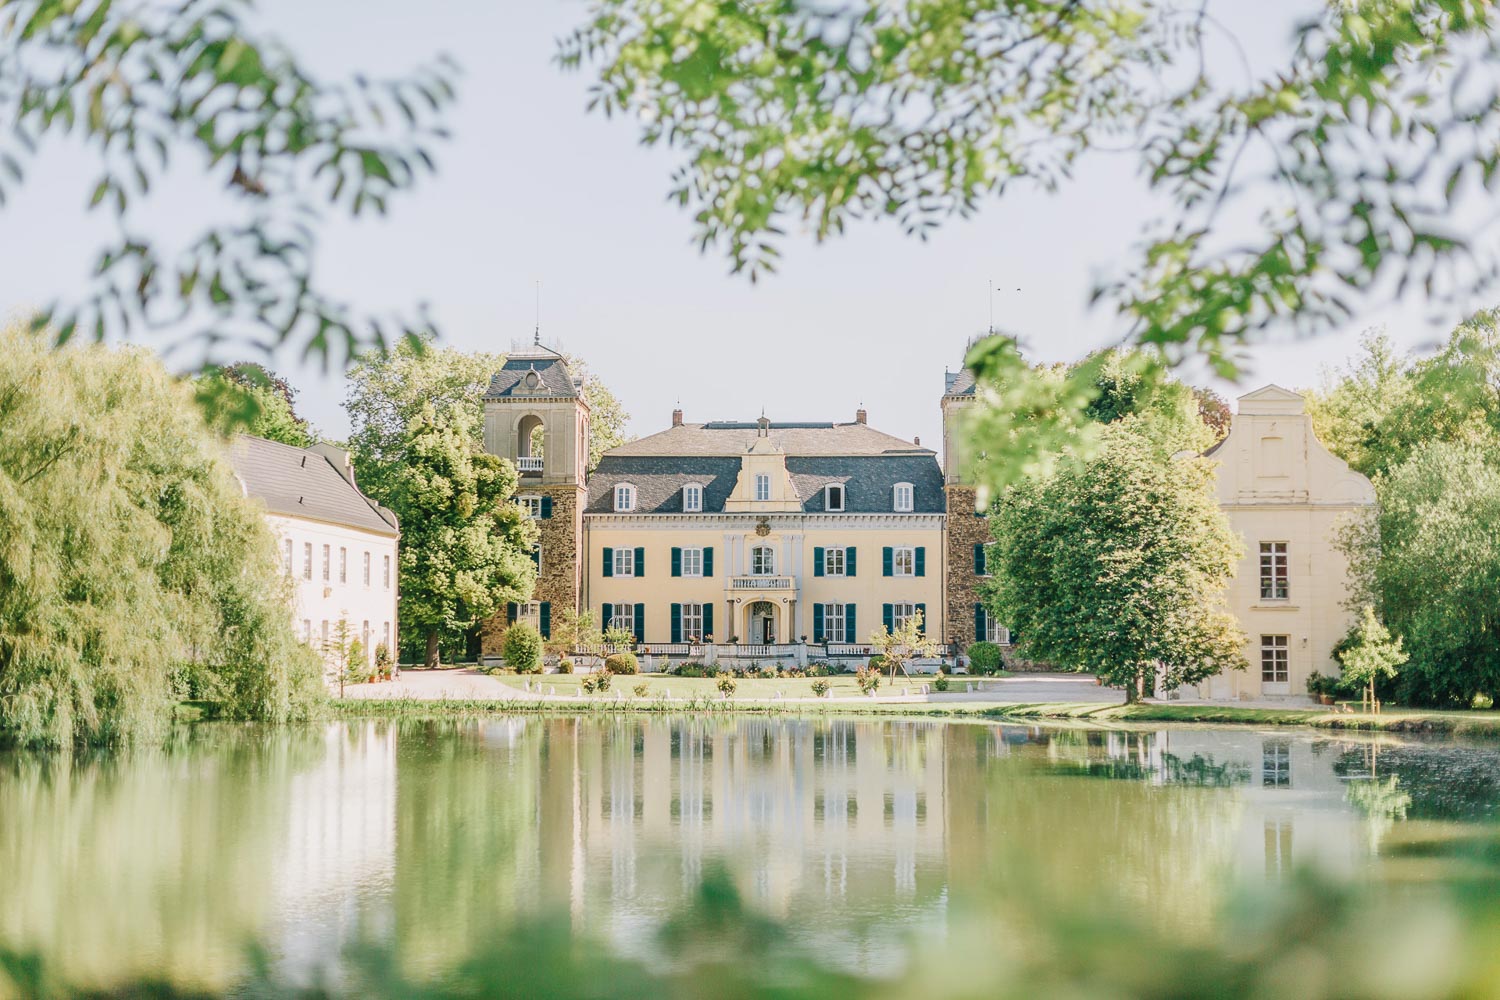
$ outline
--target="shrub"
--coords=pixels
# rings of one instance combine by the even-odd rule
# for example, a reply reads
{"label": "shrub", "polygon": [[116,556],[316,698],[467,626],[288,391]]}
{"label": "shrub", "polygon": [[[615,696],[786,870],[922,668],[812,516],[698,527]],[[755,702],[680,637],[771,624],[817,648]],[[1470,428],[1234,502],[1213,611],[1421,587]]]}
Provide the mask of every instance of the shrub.
{"label": "shrub", "polygon": [[932,683],[934,691],[943,692],[948,691],[950,684],[948,677],[940,669],[936,674]]}
{"label": "shrub", "polygon": [[991,642],[984,641],[971,644],[966,652],[970,662],[970,669],[972,673],[983,675],[992,674],[1000,670],[1003,663],[1002,649],[999,645]]}
{"label": "shrub", "polygon": [[737,681],[733,675],[727,673],[718,678],[717,686],[719,690],[726,698],[733,697],[737,687]]}
{"label": "shrub", "polygon": [[828,676],[839,672],[838,668],[826,661],[814,661],[809,664],[806,670],[807,676],[816,677]]}
{"label": "shrub", "polygon": [[604,669],[607,674],[624,674],[633,675],[639,673],[639,664],[635,654],[627,652],[621,652],[607,657],[604,663]]}
{"label": "shrub", "polygon": [[766,665],[758,668],[756,672],[757,676],[762,679],[775,679],[777,676],[777,669],[773,666]]}
{"label": "shrub", "polygon": [[519,674],[531,674],[540,673],[543,649],[543,640],[537,629],[528,622],[519,622],[506,629],[502,642],[501,652],[507,666],[514,669]]}
{"label": "shrub", "polygon": [[671,673],[681,677],[688,677],[692,678],[708,676],[707,669],[703,663],[695,661],[685,661],[671,669]]}
{"label": "shrub", "polygon": [[826,697],[830,689],[830,681],[820,677],[812,681],[811,689],[816,697]]}
{"label": "shrub", "polygon": [[869,659],[867,665],[868,669],[877,672],[883,672],[889,669],[890,665],[888,659],[882,654],[874,654]]}
{"label": "shrub", "polygon": [[559,659],[558,668],[558,672],[562,674],[572,674],[574,670],[574,664],[572,660],[566,657]]}
{"label": "shrub", "polygon": [[612,675],[609,671],[606,670],[590,675],[594,682],[594,690],[601,694],[609,690],[612,682]]}
{"label": "shrub", "polygon": [[649,685],[643,680],[634,685],[632,690],[635,698],[644,698],[648,694]]}
{"label": "shrub", "polygon": [[584,692],[591,695],[596,692],[597,686],[596,675],[585,675],[581,683],[581,687]]}
{"label": "shrub", "polygon": [[1491,696],[1480,691],[1474,695],[1471,701],[1471,707],[1476,710],[1488,710],[1493,708],[1493,700]]}
{"label": "shrub", "polygon": [[804,678],[808,676],[807,670],[799,667],[794,667],[784,672],[784,675],[789,678],[798,679]]}
{"label": "shrub", "polygon": [[394,664],[390,648],[386,642],[380,642],[375,649],[375,665],[378,675],[388,678],[392,677]]}
{"label": "shrub", "polygon": [[[882,675],[878,668],[872,666],[858,671],[856,675],[857,684],[863,694],[872,694],[879,688]],[[872,657],[872,663],[879,657]]]}

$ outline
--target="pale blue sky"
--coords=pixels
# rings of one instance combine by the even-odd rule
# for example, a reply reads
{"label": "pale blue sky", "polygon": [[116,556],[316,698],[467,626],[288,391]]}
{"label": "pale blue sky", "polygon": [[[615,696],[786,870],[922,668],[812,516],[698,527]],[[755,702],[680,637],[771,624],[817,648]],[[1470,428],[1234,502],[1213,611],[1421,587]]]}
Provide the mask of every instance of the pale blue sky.
{"label": "pale blue sky", "polygon": [[[822,248],[794,233],[780,274],[753,287],[714,253],[698,254],[687,213],[665,203],[672,153],[638,147],[634,125],[584,113],[586,76],[561,72],[552,62],[556,41],[582,14],[573,0],[401,0],[365,0],[358,5],[327,0],[262,0],[264,22],[323,75],[401,73],[432,53],[447,51],[464,67],[459,104],[448,119],[456,137],[438,150],[439,173],[415,195],[395,199],[387,219],[330,226],[319,263],[330,286],[376,310],[428,301],[450,345],[498,350],[532,335],[534,281],[541,279],[543,337],[584,357],[624,400],[634,435],[661,430],[679,398],[689,420],[748,418],[848,420],[862,402],[881,430],[937,447],[943,369],[958,365],[966,340],[986,327],[986,281],[996,281],[996,324],[1021,336],[1038,360],[1074,359],[1115,336],[1110,317],[1086,306],[1092,282],[1131,261],[1130,248],[1155,210],[1129,156],[1092,160],[1062,196],[1019,192],[986,206],[974,221],[950,221],[926,244],[906,237],[890,222],[859,226]],[[49,143],[20,197],[0,213],[0,314],[44,301],[80,283],[104,225],[82,213],[95,178],[63,140]],[[1460,312],[1408,301],[1400,310],[1366,314],[1335,336],[1257,346],[1241,392],[1270,380],[1294,386],[1315,383],[1320,366],[1346,358],[1363,326],[1384,321],[1399,343],[1427,342],[1450,327]],[[1260,66],[1272,66],[1289,50],[1292,24],[1317,8],[1317,0],[1219,0],[1215,10]],[[345,435],[343,380],[283,357],[277,365],[301,389],[300,409],[328,434]],[[162,231],[187,233],[215,194],[187,177],[151,203]],[[1215,58],[1231,67],[1236,57],[1223,45]]]}

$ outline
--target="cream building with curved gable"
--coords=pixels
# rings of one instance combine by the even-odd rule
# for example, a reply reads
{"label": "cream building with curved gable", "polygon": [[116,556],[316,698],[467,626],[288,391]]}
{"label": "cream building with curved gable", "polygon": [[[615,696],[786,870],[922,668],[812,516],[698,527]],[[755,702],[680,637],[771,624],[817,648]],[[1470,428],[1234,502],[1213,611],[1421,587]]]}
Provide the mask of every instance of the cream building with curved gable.
{"label": "cream building with curved gable", "polygon": [[1216,486],[1219,503],[1243,541],[1244,551],[1228,591],[1228,606],[1247,634],[1245,654],[1250,669],[1217,676],[1196,687],[1182,688],[1182,697],[1253,700],[1306,695],[1306,679],[1315,672],[1337,675],[1340,669],[1331,652],[1353,623],[1355,613],[1345,606],[1349,591],[1348,562],[1334,543],[1341,522],[1376,503],[1372,483],[1326,449],[1317,438],[1301,395],[1273,384],[1240,397],[1229,435],[1205,455],[1219,461]]}

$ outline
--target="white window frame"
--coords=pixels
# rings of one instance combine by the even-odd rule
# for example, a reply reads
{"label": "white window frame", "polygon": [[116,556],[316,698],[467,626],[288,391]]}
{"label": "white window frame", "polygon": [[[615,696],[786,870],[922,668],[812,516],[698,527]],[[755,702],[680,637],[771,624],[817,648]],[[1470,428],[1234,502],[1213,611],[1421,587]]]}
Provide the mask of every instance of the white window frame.
{"label": "white window frame", "polygon": [[614,512],[619,513],[627,513],[635,510],[637,494],[636,488],[633,484],[621,483],[614,487]]}
{"label": "white window frame", "polygon": [[828,643],[846,643],[850,641],[847,632],[846,604],[840,603],[830,603],[824,605],[824,641]]}
{"label": "white window frame", "polygon": [[302,639],[305,644],[311,644],[312,640],[312,621],[309,619],[303,619],[302,624]]}
{"label": "white window frame", "polygon": [[826,547],[824,551],[824,562],[823,571],[825,576],[834,577],[844,577],[846,573],[847,550],[842,547]]}
{"label": "white window frame", "polygon": [[[847,505],[847,487],[841,483],[830,483],[825,486],[825,510],[829,512],[845,512]],[[836,507],[833,502],[833,493],[837,489],[839,501]]]}
{"label": "white window frame", "polygon": [[684,486],[682,492],[683,508],[684,512],[692,513],[703,512],[703,485],[695,483],[691,483]]}
{"label": "white window frame", "polygon": [[1289,543],[1282,541],[1261,541],[1259,545],[1260,591],[1260,600],[1285,601],[1290,599]]}
{"label": "white window frame", "polygon": [[363,554],[363,584],[367,589],[371,584],[371,554],[369,550],[365,550]]}
{"label": "white window frame", "polygon": [[987,614],[985,622],[985,640],[1005,647],[1011,644],[1009,628],[998,623],[993,616]]}
{"label": "white window frame", "polygon": [[311,542],[305,542],[303,546],[303,578],[310,581],[313,577],[312,571],[313,559],[313,546]]}
{"label": "white window frame", "polygon": [[893,511],[900,513],[914,512],[914,486],[910,483],[896,483],[893,490]]}
{"label": "white window frame", "polygon": [[525,622],[540,631],[540,602],[536,601],[529,602],[518,602],[516,610],[516,623]]}
{"label": "white window frame", "polygon": [[[750,553],[750,576],[776,576],[776,562],[775,547],[765,544],[752,546]],[[756,567],[759,560],[759,568]]]}
{"label": "white window frame", "polygon": [[383,588],[389,590],[391,586],[391,558],[388,554],[383,556]]}
{"label": "white window frame", "polygon": [[322,544],[322,580],[326,583],[331,581],[331,544]]}
{"label": "white window frame", "polygon": [[347,584],[347,557],[348,551],[346,546],[340,546],[339,551],[339,584]]}
{"label": "white window frame", "polygon": [[898,632],[905,627],[906,621],[917,613],[917,602],[893,602],[892,607],[892,632]]}
{"label": "white window frame", "polygon": [[765,502],[771,500],[771,478],[769,474],[757,472],[754,476],[753,485],[755,502]]}
{"label": "white window frame", "polygon": [[916,577],[916,546],[893,546],[892,551],[892,576],[912,578]]}
{"label": "white window frame", "polygon": [[393,661],[397,652],[390,646],[390,621],[384,621],[382,629],[382,642],[386,645],[387,651],[391,654]]}
{"label": "white window frame", "polygon": [[686,547],[681,549],[680,575],[685,578],[701,578],[703,574],[703,547]]}
{"label": "white window frame", "polygon": [[680,633],[684,642],[702,641],[703,635],[703,611],[704,605],[700,603],[682,603],[680,617]]}
{"label": "white window frame", "polygon": [[541,518],[542,510],[542,498],[538,496],[516,496],[515,501],[528,519],[537,520]]}
{"label": "white window frame", "polygon": [[621,629],[635,635],[636,631],[635,624],[635,605],[630,603],[612,604],[612,611],[610,622],[610,629]]}
{"label": "white window frame", "polygon": [[1290,676],[1290,636],[1283,634],[1262,634],[1260,638],[1261,662],[1261,679],[1263,685],[1288,685]]}
{"label": "white window frame", "polygon": [[613,554],[612,559],[612,576],[621,577],[631,578],[636,576],[635,551],[633,547],[618,547],[611,550]]}
{"label": "white window frame", "polygon": [[293,577],[295,572],[294,543],[292,539],[289,537],[284,540],[285,571],[288,578]]}

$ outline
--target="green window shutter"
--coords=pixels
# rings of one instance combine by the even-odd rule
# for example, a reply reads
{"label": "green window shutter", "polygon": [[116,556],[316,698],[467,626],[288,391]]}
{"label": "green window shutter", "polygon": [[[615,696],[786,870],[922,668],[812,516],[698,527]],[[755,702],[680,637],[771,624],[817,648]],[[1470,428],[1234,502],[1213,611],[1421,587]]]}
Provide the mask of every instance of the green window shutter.
{"label": "green window shutter", "polygon": [[982,604],[978,603],[974,604],[975,640],[977,642],[984,641],[987,632],[985,618],[985,610]]}
{"label": "green window shutter", "polygon": [[822,604],[814,604],[813,637],[813,643],[824,643],[825,629],[825,606]]}
{"label": "green window shutter", "polygon": [[609,548],[603,549],[602,570],[602,575],[607,578],[612,577],[614,569],[614,550]]}
{"label": "green window shutter", "polygon": [[602,605],[601,614],[601,631],[608,631],[612,625],[613,617],[613,604],[606,603]]}
{"label": "green window shutter", "polygon": [[856,576],[856,548],[852,547],[845,548],[845,573],[846,577],[852,578]]}
{"label": "green window shutter", "polygon": [[543,496],[541,499],[541,519],[548,519],[552,518],[553,501],[550,496]]}
{"label": "green window shutter", "polygon": [[634,628],[636,643],[644,643],[644,619],[645,617],[644,604],[638,603],[634,607],[635,613],[635,626]]}
{"label": "green window shutter", "polygon": [[540,630],[541,634],[544,639],[550,639],[550,602],[540,602],[539,609],[539,616]]}
{"label": "green window shutter", "polygon": [[882,577],[893,577],[893,548],[888,546],[882,548]]}
{"label": "green window shutter", "polygon": [[645,547],[637,547],[634,552],[635,558],[635,575],[638,579],[644,577]]}
{"label": "green window shutter", "polygon": [[713,616],[714,606],[711,604],[704,604],[702,610],[703,632],[703,639],[705,640],[714,634],[714,621]]}
{"label": "green window shutter", "polygon": [[517,602],[509,602],[507,605],[507,624],[513,624],[517,621],[518,613]]}
{"label": "green window shutter", "polygon": [[[704,547],[702,563],[703,569],[703,574],[705,578],[710,578],[714,575],[713,564],[713,547]],[[707,613],[707,607],[704,612]]]}
{"label": "green window shutter", "polygon": [[670,641],[675,644],[683,642],[682,633],[682,605],[679,603],[671,603],[671,637]]}
{"label": "green window shutter", "polygon": [[926,606],[923,602],[915,605],[916,611],[920,613],[922,617],[922,626],[920,634],[926,637],[928,630],[928,626]]}
{"label": "green window shutter", "polygon": [[925,577],[925,547],[920,546],[915,548],[915,576],[920,577]]}
{"label": "green window shutter", "polygon": [[854,604],[845,604],[845,629],[846,641],[853,644],[859,643],[856,620],[856,609]]}
{"label": "green window shutter", "polygon": [[894,631],[894,625],[893,604],[887,603],[883,605],[882,615],[883,613],[883,625],[888,632]]}
{"label": "green window shutter", "polygon": [[974,573],[979,576],[985,575],[986,561],[986,553],[984,543],[974,543]]}
{"label": "green window shutter", "polygon": [[814,577],[821,577],[825,575],[825,551],[823,547],[814,547]]}
{"label": "green window shutter", "polygon": [[[682,573],[682,549],[679,547],[672,547],[671,552],[671,576],[675,578],[680,577]],[[674,642],[679,640],[673,640]]]}

